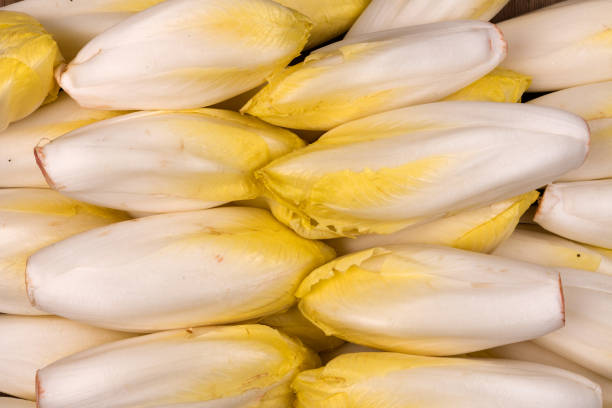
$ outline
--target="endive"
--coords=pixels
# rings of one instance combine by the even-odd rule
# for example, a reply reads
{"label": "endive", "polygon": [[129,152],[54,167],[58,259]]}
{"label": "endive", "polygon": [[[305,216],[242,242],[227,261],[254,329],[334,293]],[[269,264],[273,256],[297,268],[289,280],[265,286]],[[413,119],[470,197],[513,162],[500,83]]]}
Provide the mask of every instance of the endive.
{"label": "endive", "polygon": [[610,335],[612,327],[612,276],[603,274],[573,269],[560,269],[564,290],[567,318],[565,328],[534,340],[535,343],[609,379],[612,379],[612,339]]}
{"label": "endive", "polygon": [[530,101],[529,103],[558,108],[577,114],[587,120],[591,131],[591,142],[589,154],[584,164],[578,168],[560,177],[558,181],[574,181],[612,178],[612,161],[608,159],[612,154],[612,81],[603,82],[575,87],[548,94]]}
{"label": "endive", "polygon": [[49,189],[27,189],[0,189],[0,261],[0,313],[34,315],[46,313],[31,307],[26,293],[24,276],[28,257],[39,249],[84,231],[128,219],[126,214],[85,204],[69,198]]}
{"label": "endive", "polygon": [[86,43],[97,35],[115,25],[133,14],[159,3],[164,0],[56,0],[52,1],[44,0],[23,0],[5,7],[1,10],[22,12],[32,16],[38,20],[53,37],[57,42],[65,58],[70,61]]}
{"label": "endive", "polygon": [[390,29],[437,22],[455,20],[479,20],[488,21],[507,4],[509,0],[438,0],[433,4],[428,0],[373,0],[353,25],[347,34],[345,38],[350,38],[362,34]]}
{"label": "endive", "polygon": [[27,118],[10,125],[7,129],[0,133],[0,187],[47,187],[47,184],[37,165],[32,152],[39,142],[52,140],[75,129],[100,120],[111,118],[120,114],[122,112],[86,109],[81,107],[65,93],[61,93],[57,100],[40,108]]}
{"label": "endive", "polygon": [[554,353],[531,342],[521,342],[474,353],[474,356],[488,358],[501,358],[505,359],[527,361],[559,368],[570,371],[585,377],[597,384],[601,387],[603,396],[603,408],[612,408],[612,380],[608,379]]}
{"label": "endive", "polygon": [[155,109],[191,109],[214,104],[256,87],[274,72],[284,67],[302,50],[308,39],[311,23],[307,17],[270,0],[174,0],[162,2],[124,20],[97,36],[81,49],[75,59],[57,72],[61,87],[82,106],[91,108],[148,110]]}
{"label": "endive", "polygon": [[326,130],[351,120],[392,109],[435,101],[445,97],[468,85],[495,68],[505,56],[505,43],[501,34],[493,24],[476,21],[456,21],[404,28],[369,34],[334,43],[311,53],[303,63],[287,68],[271,77],[268,84],[243,107],[242,111],[276,125],[299,129]]}
{"label": "endive", "polygon": [[150,331],[246,321],[286,310],[295,302],[294,292],[304,277],[316,267],[334,258],[333,250],[321,243],[301,238],[280,224],[265,210],[240,207],[225,207],[200,211],[158,215],[120,223],[81,234],[39,251],[30,257],[26,274],[30,300],[41,310],[98,326],[128,331]]}
{"label": "endive", "polygon": [[481,252],[490,252],[510,236],[517,225],[522,215],[539,196],[537,190],[481,208],[462,211],[454,215],[442,218],[428,223],[406,228],[395,233],[382,235],[371,234],[353,238],[342,238],[331,240],[327,242],[341,255],[377,246],[392,244],[420,243],[444,245],[467,250]]}
{"label": "endive", "polygon": [[166,111],[138,112],[100,122],[78,129],[35,150],[37,161],[50,186],[67,195],[91,203],[124,210],[157,213],[200,209],[214,207],[231,201],[256,198],[259,192],[253,177],[253,171],[263,166],[272,160],[304,145],[303,141],[289,131],[271,126],[253,118],[244,117],[235,112],[212,109],[171,112]]}
{"label": "endive", "polygon": [[43,408],[91,408],[158,407],[280,408],[290,406],[293,398],[289,384],[300,371],[318,366],[318,357],[298,343],[269,327],[258,325],[220,327],[198,328],[157,333],[104,345],[66,358],[48,366],[38,372],[38,407]]}
{"label": "endive", "polygon": [[573,114],[550,108],[518,104],[456,101],[435,103],[394,110],[351,122],[331,130],[314,143],[274,161],[255,173],[269,195],[276,200],[284,213],[280,220],[289,225],[299,225],[300,229],[330,237],[351,236],[370,233],[388,233],[468,209],[478,208],[525,193],[550,182],[583,162],[588,149],[589,131],[584,121]]}
{"label": "endive", "polygon": [[445,101],[479,101],[517,103],[521,101],[522,96],[528,88],[531,81],[528,76],[508,70],[499,68],[495,68],[494,70],[476,81],[443,99]]}
{"label": "endive", "polygon": [[10,123],[21,119],[29,115],[42,104],[56,98],[58,91],[58,87],[53,76],[54,70],[63,60],[56,43],[50,34],[46,32],[40,23],[33,18],[23,13],[0,10],[0,131],[6,129]]}
{"label": "endive", "polygon": [[518,227],[511,236],[499,245],[492,254],[496,255],[516,259],[549,267],[561,267],[579,269],[612,275],[612,253],[595,247],[587,246],[556,236],[545,231],[527,227],[523,225]]}
{"label": "endive", "polygon": [[287,7],[294,9],[310,18],[313,24],[312,30],[306,48],[311,48],[334,38],[346,32],[351,26],[370,2],[370,0],[336,0],[332,1],[326,0],[274,0]]}
{"label": "endive", "polygon": [[297,394],[296,408],[343,407],[359,408],[382,407],[477,408],[541,408],[545,407],[566,408],[600,408],[602,403],[600,387],[582,376],[553,367],[520,361],[429,357],[415,356],[393,353],[356,353],[339,356],[321,368],[300,373],[291,385]]}
{"label": "endive", "polygon": [[533,220],[547,230],[566,238],[588,244],[605,248],[612,249],[612,195],[612,179],[603,180],[548,184]]}
{"label": "endive", "polygon": [[0,397],[0,406],[4,408],[36,408],[36,403],[32,401],[23,400],[15,398]]}
{"label": "endive", "polygon": [[0,391],[12,395],[31,400],[35,400],[35,377],[36,371],[55,361],[75,353],[106,343],[134,336],[130,334],[92,327],[54,316],[17,316],[1,315],[0,320],[0,383]]}
{"label": "endive", "polygon": [[278,329],[282,332],[299,339],[308,347],[317,352],[336,348],[345,342],[333,336],[328,336],[320,329],[304,317],[297,307],[293,307],[287,311],[264,318],[259,323]]}
{"label": "endive", "polygon": [[563,299],[558,273],[550,269],[517,261],[445,247],[421,245],[396,245],[370,249],[341,257],[313,271],[301,284],[296,294],[301,299],[299,307],[303,314],[326,333],[351,342],[385,350],[428,355],[450,355],[474,351],[537,337],[562,327],[564,318]]}
{"label": "endive", "polygon": [[345,354],[367,352],[380,352],[382,351],[369,347],[347,342],[340,346],[332,350],[320,353],[321,360],[323,364],[326,364],[333,359],[341,355]]}
{"label": "endive", "polygon": [[612,31],[609,27],[612,23],[612,3],[608,0],[569,0],[499,23],[499,27],[503,33],[508,43],[508,56],[501,65],[506,68],[526,74],[532,77],[531,91],[549,91],[562,89],[574,86],[612,79]]}

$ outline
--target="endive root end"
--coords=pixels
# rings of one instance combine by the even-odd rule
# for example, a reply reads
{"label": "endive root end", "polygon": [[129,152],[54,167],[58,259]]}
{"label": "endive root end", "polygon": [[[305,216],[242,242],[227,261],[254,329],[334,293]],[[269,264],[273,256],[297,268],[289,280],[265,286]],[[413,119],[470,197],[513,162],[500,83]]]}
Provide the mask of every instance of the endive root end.
{"label": "endive root end", "polygon": [[36,408],[40,408],[40,397],[44,394],[45,390],[41,387],[39,377],[39,370],[36,371],[35,380],[35,386],[36,404]]}
{"label": "endive root end", "polygon": [[47,172],[45,168],[45,155],[43,149],[40,145],[34,148],[34,154],[37,166],[38,166],[46,181],[50,188],[55,190],[59,190]]}

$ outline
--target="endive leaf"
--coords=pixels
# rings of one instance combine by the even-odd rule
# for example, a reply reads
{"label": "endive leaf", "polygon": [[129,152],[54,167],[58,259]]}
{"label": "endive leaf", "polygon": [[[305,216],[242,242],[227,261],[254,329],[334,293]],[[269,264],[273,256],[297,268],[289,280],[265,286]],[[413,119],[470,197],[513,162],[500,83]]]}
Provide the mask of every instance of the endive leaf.
{"label": "endive leaf", "polygon": [[301,284],[296,294],[300,299],[299,308],[306,317],[329,335],[334,335],[348,341],[384,350],[430,355],[452,355],[535,338],[562,327],[564,318],[563,301],[558,273],[552,270],[522,262],[445,247],[421,245],[391,245],[371,249],[344,256],[314,270]]}
{"label": "endive leaf", "polygon": [[353,353],[337,357],[322,368],[302,372],[291,385],[297,394],[297,408],[332,408],[417,407],[440,408],[487,408],[491,407],[510,408],[538,408],[545,407],[568,408],[599,408],[602,404],[600,387],[582,376],[556,368],[527,362],[506,360],[487,360],[414,356],[394,353]]}
{"label": "endive leaf", "polygon": [[37,165],[32,153],[34,148],[39,144],[53,140],[73,130],[97,121],[114,117],[123,113],[116,111],[103,111],[82,108],[65,93],[61,93],[57,100],[40,108],[27,118],[12,124],[0,134],[0,187],[47,187],[47,183]]}
{"label": "endive leaf", "polygon": [[235,112],[211,109],[200,109],[192,111],[165,111],[139,112],[100,122],[78,129],[36,149],[36,158],[50,186],[67,195],[91,203],[124,210],[157,213],[192,210],[214,207],[235,200],[253,199],[260,194],[252,173],[272,160],[304,145],[303,141],[289,131],[271,126],[256,119],[244,117]]}
{"label": "endive leaf", "polygon": [[342,238],[326,241],[336,250],[338,254],[342,255],[376,246],[393,244],[420,243],[444,245],[477,252],[490,252],[507,239],[517,225],[522,215],[539,196],[537,190],[484,207],[472,210],[467,210],[427,223],[412,227],[408,227],[395,233],[383,235],[366,235],[355,238]]}
{"label": "endive leaf", "polygon": [[73,97],[81,106],[100,109],[146,110],[157,109],[189,109],[215,104],[258,86],[272,73],[283,68],[302,50],[308,39],[311,23],[307,17],[270,0],[172,0],[155,5],[120,22],[97,36],[81,49],[75,59],[57,73],[61,87]]}
{"label": "endive leaf", "polygon": [[575,363],[532,342],[521,342],[470,354],[472,356],[486,358],[499,358],[532,362],[559,368],[570,371],[585,377],[597,384],[602,388],[603,400],[603,408],[612,408],[612,380],[608,379]]}
{"label": "endive leaf", "polygon": [[4,408],[36,408],[36,403],[32,401],[23,400],[15,398],[1,397],[0,398],[0,405]]}
{"label": "endive leaf", "polygon": [[528,88],[531,82],[530,77],[508,70],[499,68],[495,68],[493,71],[464,88],[442,100],[449,101],[455,100],[462,101],[480,101],[499,102],[516,103],[521,101],[521,98]]}
{"label": "endive leaf", "polygon": [[509,0],[438,0],[433,4],[427,0],[373,0],[351,28],[345,38],[349,38],[362,34],[390,29],[437,22],[455,20],[479,20],[488,21],[507,4]]}
{"label": "endive leaf", "polygon": [[608,274],[612,275],[612,255],[592,247],[579,244],[562,238],[542,230],[521,225],[513,232],[511,236],[497,247],[493,254],[551,267],[558,267],[578,269]]}
{"label": "endive leaf", "polygon": [[528,192],[550,182],[583,162],[588,149],[588,129],[583,120],[572,114],[549,108],[517,104],[454,101],[429,104],[406,108],[375,115],[340,126],[323,135],[317,142],[280,158],[254,173],[265,189],[265,193],[285,209],[271,208],[282,221],[304,236],[335,237],[390,233],[464,210],[478,208]]}
{"label": "endive leaf", "polygon": [[612,276],[604,274],[573,269],[561,269],[560,274],[563,282],[567,317],[566,326],[562,329],[534,340],[535,343],[609,379],[612,379],[612,356],[609,352],[612,348],[612,313]]}
{"label": "endive leaf", "polygon": [[311,48],[334,38],[342,34],[347,31],[370,2],[370,0],[336,0],[332,1],[326,0],[274,0],[287,7],[294,9],[307,16],[312,20],[313,24],[312,30],[306,48]]}
{"label": "endive leaf", "polygon": [[25,288],[25,271],[28,257],[39,249],[84,231],[128,219],[128,214],[89,205],[69,198],[49,189],[0,189],[0,261],[0,313],[35,315],[45,313],[32,307],[28,300]]}
{"label": "endive leaf", "polygon": [[587,120],[591,131],[591,141],[589,154],[582,166],[563,175],[558,181],[576,181],[612,178],[612,164],[609,158],[612,154],[612,81],[603,82],[580,86],[548,94],[531,101],[528,103],[559,108],[576,114]]}
{"label": "endive leaf", "polygon": [[605,248],[612,249],[612,205],[612,179],[604,180],[588,181],[565,183],[557,183],[548,185],[540,202],[534,221],[547,230],[568,239]]}
{"label": "endive leaf", "polygon": [[0,131],[6,129],[10,123],[21,119],[30,114],[46,101],[51,101],[56,98],[59,89],[53,77],[54,70],[63,60],[56,43],[50,34],[46,32],[40,23],[33,18],[22,13],[0,10]]}
{"label": "endive leaf", "polygon": [[241,111],[280,126],[299,129],[326,130],[354,119],[397,108],[440,100],[475,81],[495,68],[505,56],[505,43],[501,34],[493,24],[475,21],[456,21],[404,28],[369,34],[334,43],[311,53],[303,63],[289,67],[271,77],[268,84],[245,105]]}
{"label": "endive leaf", "polygon": [[157,333],[104,345],[66,358],[48,366],[38,372],[38,404],[40,408],[115,408],[131,406],[136,407],[238,407],[269,408],[290,406],[293,398],[289,384],[298,372],[319,365],[318,357],[297,342],[271,328],[260,325],[236,326],[197,328]]}
{"label": "endive leaf", "polygon": [[[0,391],[12,395],[31,400],[36,400],[35,379],[36,371],[60,359],[70,355],[105,343],[128,338],[135,335],[92,327],[55,316],[17,316],[1,315],[0,320],[0,349]],[[1,408],[6,407],[0,403]]]}
{"label": "endive leaf", "polygon": [[151,6],[160,3],[165,0],[55,0],[51,2],[47,0],[23,0],[5,7],[1,10],[15,11],[25,13],[34,17],[45,27],[57,42],[63,54],[67,60],[73,59],[81,48],[94,37],[130,16]]}
{"label": "endive leaf", "polygon": [[29,297],[37,307],[48,312],[97,326],[129,331],[144,332],[201,325],[233,323],[258,318],[288,309],[295,301],[294,293],[303,278],[313,269],[333,258],[333,250],[321,243],[301,238],[275,220],[264,210],[240,207],[226,207],[201,211],[158,215],[120,223],[81,234],[39,251],[30,257],[27,269]]}
{"label": "endive leaf", "polygon": [[531,76],[532,81],[529,91],[552,91],[595,82],[612,80],[612,31],[609,27],[612,23],[612,2],[605,0],[569,0],[499,23],[499,27],[508,42],[508,56],[500,66]]}

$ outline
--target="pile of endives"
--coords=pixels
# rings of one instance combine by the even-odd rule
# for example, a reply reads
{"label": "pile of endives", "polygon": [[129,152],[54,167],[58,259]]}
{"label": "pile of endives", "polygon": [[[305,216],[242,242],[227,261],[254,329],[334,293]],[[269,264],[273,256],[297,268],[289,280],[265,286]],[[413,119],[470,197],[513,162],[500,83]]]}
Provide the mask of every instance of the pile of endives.
{"label": "pile of endives", "polygon": [[[612,2],[608,0],[568,0],[497,24],[488,23],[509,0],[25,0],[0,9],[0,396],[2,408],[612,408]],[[525,91],[547,93],[522,103]]]}

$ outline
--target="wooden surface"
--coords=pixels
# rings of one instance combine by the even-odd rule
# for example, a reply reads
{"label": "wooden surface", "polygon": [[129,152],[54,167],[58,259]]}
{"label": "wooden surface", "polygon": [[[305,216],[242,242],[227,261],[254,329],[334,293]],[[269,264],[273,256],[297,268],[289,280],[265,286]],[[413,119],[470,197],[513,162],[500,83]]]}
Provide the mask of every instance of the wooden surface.
{"label": "wooden surface", "polygon": [[[562,1],[560,0],[511,0],[509,4],[493,19],[494,22],[501,21],[517,15],[523,14],[528,11],[536,9]],[[0,0],[0,5],[4,6],[10,4],[20,1],[21,0]],[[433,5],[438,0],[431,0]]]}

